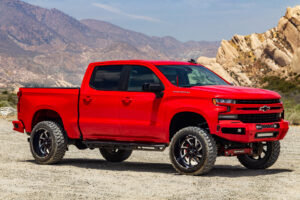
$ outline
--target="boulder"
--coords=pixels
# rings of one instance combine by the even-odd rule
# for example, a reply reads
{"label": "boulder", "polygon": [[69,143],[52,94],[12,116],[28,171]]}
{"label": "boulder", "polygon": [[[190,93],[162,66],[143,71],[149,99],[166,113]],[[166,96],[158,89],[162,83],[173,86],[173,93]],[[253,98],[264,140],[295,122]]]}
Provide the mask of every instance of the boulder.
{"label": "boulder", "polygon": [[8,117],[16,115],[17,113],[16,109],[15,109],[11,107],[1,107],[0,110],[0,116],[4,117]]}
{"label": "boulder", "polygon": [[233,43],[237,46],[238,46],[241,51],[246,52],[250,51],[250,49],[246,41],[245,36],[238,35],[234,35],[232,39]]}
{"label": "boulder", "polygon": [[285,53],[279,49],[275,49],[274,53],[274,57],[273,58],[276,63],[280,66],[283,67],[289,65],[291,62],[291,58]]}
{"label": "boulder", "polygon": [[239,53],[238,53],[237,49],[236,49],[226,40],[222,40],[221,45],[218,50],[217,54],[216,61],[221,64],[225,64],[226,62],[231,61],[238,57]]}
{"label": "boulder", "polygon": [[262,45],[262,43],[258,38],[256,34],[252,34],[250,35],[250,39],[251,49],[254,50],[255,50],[261,47]]}
{"label": "boulder", "polygon": [[234,83],[238,85],[238,82],[236,82],[224,68],[218,63],[217,63],[215,58],[211,58],[205,57],[202,56],[197,59],[197,63],[201,64],[213,71],[226,80],[231,83]]}
{"label": "boulder", "polygon": [[291,63],[291,67],[293,70],[295,72],[300,74],[300,48],[298,48],[295,52]]}

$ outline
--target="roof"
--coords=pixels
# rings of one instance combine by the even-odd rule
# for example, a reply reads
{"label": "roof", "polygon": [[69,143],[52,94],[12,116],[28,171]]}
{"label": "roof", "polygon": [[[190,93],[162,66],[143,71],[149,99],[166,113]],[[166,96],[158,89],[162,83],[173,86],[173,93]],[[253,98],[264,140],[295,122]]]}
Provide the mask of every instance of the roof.
{"label": "roof", "polygon": [[153,60],[155,61],[147,60],[115,60],[111,61],[106,61],[90,63],[94,65],[112,64],[122,64],[126,63],[135,64],[143,64],[147,63],[155,65],[193,65],[193,63],[181,61],[165,61]]}

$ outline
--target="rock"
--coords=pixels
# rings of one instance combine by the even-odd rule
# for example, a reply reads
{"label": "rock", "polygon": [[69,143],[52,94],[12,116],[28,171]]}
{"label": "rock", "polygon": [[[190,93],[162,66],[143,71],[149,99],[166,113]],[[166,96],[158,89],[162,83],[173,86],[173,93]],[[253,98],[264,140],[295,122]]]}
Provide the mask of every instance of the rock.
{"label": "rock", "polygon": [[285,38],[289,43],[292,47],[293,51],[295,52],[298,47],[300,47],[300,33],[299,35],[300,29],[300,6],[297,6],[293,8],[288,7],[284,17],[281,18],[277,26],[278,27],[278,31],[282,32]]}
{"label": "rock", "polygon": [[291,59],[290,58],[287,54],[282,51],[278,49],[275,49],[274,54],[274,61],[279,65],[282,67],[289,65],[291,63]]}
{"label": "rock", "polygon": [[201,57],[200,56],[197,60],[197,63],[201,64],[213,71],[226,80],[231,83],[238,85],[238,82],[236,82],[224,68],[218,63],[217,63],[215,58]]}
{"label": "rock", "polygon": [[234,59],[238,57],[239,53],[238,52],[228,41],[224,40],[222,40],[220,48],[218,50],[216,58],[216,61],[222,65],[229,61],[233,61]]}
{"label": "rock", "polygon": [[258,38],[256,34],[252,34],[250,35],[250,39],[251,49],[254,50],[255,50],[261,47],[262,45],[262,43]]}
{"label": "rock", "polygon": [[11,107],[1,107],[0,110],[0,116],[4,117],[8,117],[16,115],[17,113],[16,109],[15,109]]}
{"label": "rock", "polygon": [[285,17],[291,21],[291,22],[297,26],[300,26],[300,5],[294,7],[293,8],[289,7],[288,7],[286,12]]}
{"label": "rock", "polygon": [[[216,60],[200,57],[198,60],[199,63],[203,63],[207,62],[207,66],[221,75],[225,76],[229,74],[231,78],[241,85],[248,86],[260,86],[261,81],[260,80],[266,76],[275,76],[283,78],[289,78],[300,74],[300,5],[292,8],[288,8],[284,16],[279,21],[277,27],[268,30],[264,33],[256,33],[245,36],[238,35],[234,35],[231,40],[222,40],[216,56]],[[231,80],[227,76],[226,80]]]}
{"label": "rock", "polygon": [[300,74],[300,48],[298,48],[295,52],[291,63],[291,67],[295,72]]}
{"label": "rock", "polygon": [[248,45],[244,36],[238,35],[234,35],[232,39],[233,43],[237,46],[238,46],[241,51],[246,52],[250,51],[250,49]]}
{"label": "rock", "polygon": [[266,43],[266,45],[264,51],[267,55],[275,61],[279,66],[283,67],[289,65],[291,63],[291,59],[286,53],[279,49],[274,44],[272,40],[268,39]]}
{"label": "rock", "polygon": [[285,38],[292,48],[293,51],[295,51],[300,45],[299,39],[300,35],[299,36],[299,31],[289,20],[285,26],[285,29],[283,30],[283,34]]}

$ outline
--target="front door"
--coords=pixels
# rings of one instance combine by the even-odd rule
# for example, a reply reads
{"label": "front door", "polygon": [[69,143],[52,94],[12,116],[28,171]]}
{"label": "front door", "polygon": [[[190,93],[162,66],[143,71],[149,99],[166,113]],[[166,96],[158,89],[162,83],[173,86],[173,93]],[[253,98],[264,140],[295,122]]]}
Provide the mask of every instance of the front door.
{"label": "front door", "polygon": [[121,100],[120,112],[119,112],[121,132],[122,136],[128,140],[137,141],[154,141],[162,137],[162,120],[157,117],[163,115],[157,112],[161,112],[161,106],[163,98],[157,97],[155,93],[143,91],[143,85],[146,83],[161,83],[158,77],[154,73],[151,69],[145,66],[127,66],[128,75],[128,79],[127,86],[122,93]]}
{"label": "front door", "polygon": [[80,127],[84,137],[84,139],[117,139],[120,135],[120,126],[118,118],[118,108],[120,100],[121,84],[121,79],[123,72],[124,66],[120,65],[108,65],[106,66],[101,66],[95,67],[89,83],[89,87],[85,87],[81,92],[79,102],[79,112],[80,116],[79,121]]}

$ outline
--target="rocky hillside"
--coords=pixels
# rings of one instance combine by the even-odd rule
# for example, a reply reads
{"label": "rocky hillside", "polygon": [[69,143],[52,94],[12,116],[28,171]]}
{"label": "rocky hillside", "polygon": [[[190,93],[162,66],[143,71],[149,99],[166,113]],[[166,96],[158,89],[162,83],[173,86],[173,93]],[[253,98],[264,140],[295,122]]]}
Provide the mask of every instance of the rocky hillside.
{"label": "rocky hillside", "polygon": [[89,62],[118,59],[174,59],[179,60],[188,59],[192,57],[204,56],[215,57],[220,42],[197,42],[193,41],[183,43],[171,37],[152,37],[139,33],[121,28],[112,24],[103,21],[93,20],[83,20],[79,21],[56,9],[46,9],[23,2],[19,0],[0,0],[0,87],[15,87],[32,85],[47,86],[65,86],[80,85],[85,69]]}
{"label": "rocky hillside", "polygon": [[235,35],[230,41],[223,40],[218,50],[216,58],[199,57],[197,62],[206,65],[226,78],[226,79],[239,85],[252,86],[262,86],[262,81],[267,77],[278,77],[283,80],[292,81],[300,81],[300,9],[300,5],[293,8],[287,8],[285,15],[280,19],[277,26],[263,33],[255,33],[247,36]]}

